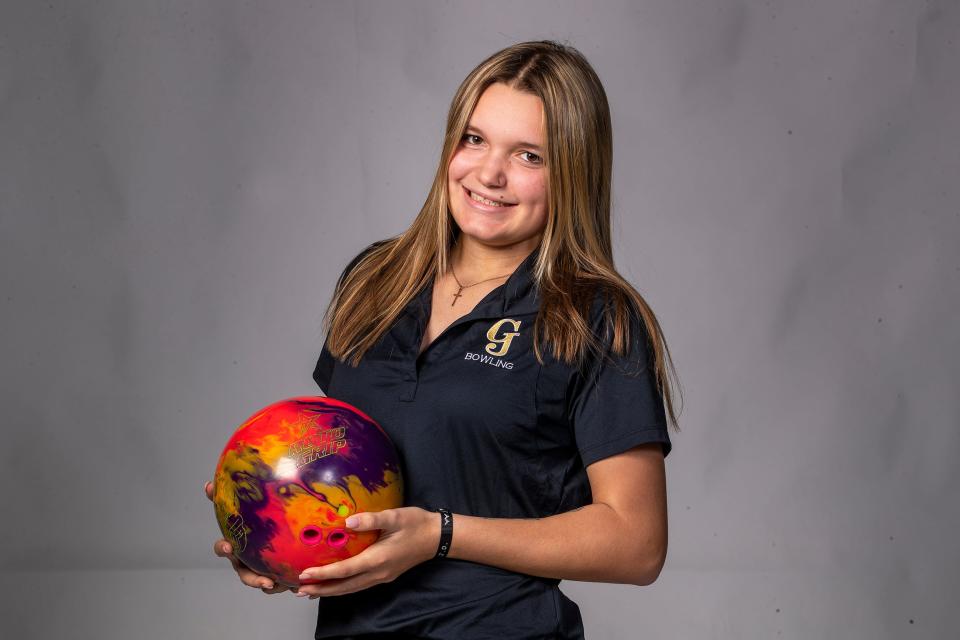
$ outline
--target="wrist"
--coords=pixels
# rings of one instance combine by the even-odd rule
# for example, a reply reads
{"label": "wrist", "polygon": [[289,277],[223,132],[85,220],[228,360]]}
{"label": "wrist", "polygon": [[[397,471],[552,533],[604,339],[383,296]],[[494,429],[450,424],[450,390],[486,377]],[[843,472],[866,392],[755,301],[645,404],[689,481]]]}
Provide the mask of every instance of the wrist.
{"label": "wrist", "polygon": [[430,560],[435,558],[441,535],[441,515],[437,512],[424,510],[424,520],[421,529],[421,537],[423,541],[422,550],[422,556],[425,561]]}
{"label": "wrist", "polygon": [[437,511],[440,516],[440,535],[437,549],[435,557],[439,559],[446,558],[450,551],[452,543],[453,525],[453,514],[448,510],[444,508],[438,508]]}

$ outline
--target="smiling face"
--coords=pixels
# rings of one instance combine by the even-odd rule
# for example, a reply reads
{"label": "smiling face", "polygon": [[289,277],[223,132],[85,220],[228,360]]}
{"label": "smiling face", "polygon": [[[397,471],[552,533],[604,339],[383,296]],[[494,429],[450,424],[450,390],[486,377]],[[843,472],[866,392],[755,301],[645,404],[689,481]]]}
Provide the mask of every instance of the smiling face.
{"label": "smiling face", "polygon": [[[515,90],[502,83],[495,83],[484,91],[472,113],[466,133],[452,156],[448,169],[449,210],[462,233],[461,240],[500,248],[527,244],[531,250],[538,244],[547,220],[547,202],[548,174],[544,158],[545,148],[542,101],[537,96]],[[487,198],[486,203],[476,198]]]}

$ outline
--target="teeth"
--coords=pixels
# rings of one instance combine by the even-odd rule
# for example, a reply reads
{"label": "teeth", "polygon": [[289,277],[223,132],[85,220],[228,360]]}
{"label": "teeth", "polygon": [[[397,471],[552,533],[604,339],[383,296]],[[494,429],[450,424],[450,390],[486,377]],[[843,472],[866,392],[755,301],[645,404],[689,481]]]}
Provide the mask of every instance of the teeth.
{"label": "teeth", "polygon": [[490,200],[477,195],[471,191],[470,194],[471,198],[477,201],[488,205],[497,206],[503,206],[501,203]]}

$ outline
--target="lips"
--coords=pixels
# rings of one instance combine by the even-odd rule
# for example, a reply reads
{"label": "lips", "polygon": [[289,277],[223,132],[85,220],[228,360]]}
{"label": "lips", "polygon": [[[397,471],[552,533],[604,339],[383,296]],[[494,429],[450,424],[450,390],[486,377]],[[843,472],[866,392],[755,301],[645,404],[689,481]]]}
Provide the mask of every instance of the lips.
{"label": "lips", "polygon": [[[493,198],[491,198],[479,192],[474,192],[463,186],[464,195],[469,204],[484,210],[496,210],[508,208],[516,205],[516,203],[511,203],[501,202]],[[488,205],[473,198],[472,194],[479,196],[494,202],[500,202],[500,205]]]}

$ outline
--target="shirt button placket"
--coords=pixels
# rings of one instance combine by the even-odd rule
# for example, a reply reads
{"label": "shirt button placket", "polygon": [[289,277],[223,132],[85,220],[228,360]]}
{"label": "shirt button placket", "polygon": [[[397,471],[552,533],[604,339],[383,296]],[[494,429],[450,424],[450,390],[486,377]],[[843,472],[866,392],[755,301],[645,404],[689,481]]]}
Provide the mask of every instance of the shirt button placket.
{"label": "shirt button placket", "polygon": [[411,369],[404,372],[403,375],[399,400],[406,402],[410,402],[415,399],[418,381],[414,364]]}

